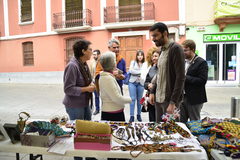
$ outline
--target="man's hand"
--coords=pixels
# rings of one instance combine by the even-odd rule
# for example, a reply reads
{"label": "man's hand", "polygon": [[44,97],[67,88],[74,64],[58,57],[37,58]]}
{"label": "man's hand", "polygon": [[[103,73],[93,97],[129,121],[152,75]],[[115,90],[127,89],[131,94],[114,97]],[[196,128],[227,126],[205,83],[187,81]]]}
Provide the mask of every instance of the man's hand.
{"label": "man's hand", "polygon": [[154,94],[150,94],[149,97],[149,103],[152,105],[156,104],[155,103],[155,96],[154,98],[155,95]]}
{"label": "man's hand", "polygon": [[176,105],[174,104],[169,104],[167,108],[167,111],[166,112],[170,114],[173,114],[176,107]]}

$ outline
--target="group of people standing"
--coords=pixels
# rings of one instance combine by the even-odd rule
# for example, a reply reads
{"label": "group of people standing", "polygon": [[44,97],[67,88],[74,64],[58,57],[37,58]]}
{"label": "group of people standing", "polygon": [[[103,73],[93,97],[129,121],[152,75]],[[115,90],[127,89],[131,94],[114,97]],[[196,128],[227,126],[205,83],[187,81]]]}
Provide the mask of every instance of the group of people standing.
{"label": "group of people standing", "polygon": [[[99,94],[102,102],[101,111],[101,120],[118,121],[125,121],[124,108],[125,104],[130,104],[130,117],[129,122],[134,122],[136,118],[140,122],[142,121],[140,100],[143,96],[144,90],[145,89],[149,98],[147,105],[149,116],[149,121],[153,121],[160,122],[163,114],[166,113],[172,114],[175,110],[180,108],[180,121],[185,122],[190,118],[190,120],[196,120],[200,119],[200,111],[207,100],[205,86],[207,81],[208,71],[207,62],[195,53],[196,45],[193,40],[186,40],[180,45],[170,40],[167,26],[160,22],[155,24],[150,28],[150,32],[152,39],[156,46],[149,49],[145,62],[145,56],[143,50],[137,50],[135,59],[131,61],[129,71],[130,77],[128,87],[130,97],[123,94],[123,80],[127,77],[126,66],[126,62],[119,53],[120,42],[116,39],[109,40],[108,45],[109,50],[101,55],[99,50],[92,51],[91,42],[83,39],[77,41],[73,46],[74,56],[67,65],[64,72],[64,89],[65,95],[63,103],[71,120],[80,119],[91,120],[91,110],[93,102],[92,92],[94,92],[96,110],[93,115],[99,114],[100,110]],[[86,61],[91,59],[92,53],[94,60],[90,65],[90,71]],[[137,106],[137,113],[135,118],[135,105]]]}
{"label": "group of people standing", "polygon": [[[109,40],[108,45],[109,50],[101,55],[99,50],[92,51],[91,42],[83,39],[77,41],[73,46],[74,56],[67,65],[64,72],[64,90],[65,96],[63,102],[70,119],[71,120],[81,119],[86,120],[91,120],[93,100],[92,94],[94,91],[95,97],[95,108],[94,116],[100,112],[99,94],[102,102],[101,111],[101,120],[114,121],[125,121],[124,108],[126,104],[130,104],[130,117],[129,122],[134,122],[135,118],[135,102],[137,105],[137,113],[136,117],[139,122],[142,122],[140,100],[143,96],[144,88],[149,96],[147,104],[149,115],[149,121],[160,122],[163,114],[166,113],[173,114],[176,109],[180,109],[180,121],[185,123],[189,120],[200,120],[200,112],[203,106],[203,103],[207,102],[205,86],[208,76],[208,69],[207,62],[196,54],[196,43],[192,40],[186,40],[180,45],[170,40],[167,26],[163,23],[159,22],[150,27],[150,32],[152,39],[156,46],[149,49],[145,62],[144,52],[141,50],[136,51],[136,55],[135,60],[131,61],[129,71],[130,77],[128,87],[130,96],[123,95],[123,80],[127,77],[126,66],[126,62],[119,53],[120,42],[116,39]],[[89,68],[87,61],[91,59],[92,53],[94,60],[90,65],[94,66]]]}

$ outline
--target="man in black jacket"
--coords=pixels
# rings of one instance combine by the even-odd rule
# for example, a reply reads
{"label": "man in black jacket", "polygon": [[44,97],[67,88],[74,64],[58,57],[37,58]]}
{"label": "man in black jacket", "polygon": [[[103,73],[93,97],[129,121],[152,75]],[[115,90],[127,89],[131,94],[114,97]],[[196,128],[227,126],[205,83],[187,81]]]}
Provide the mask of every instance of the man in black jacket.
{"label": "man in black jacket", "polygon": [[185,72],[186,76],[184,90],[184,100],[181,106],[180,115],[181,115],[180,120],[181,122],[185,123],[188,121],[188,117],[191,120],[200,120],[200,113],[204,102],[207,102],[207,98],[206,94],[205,85],[207,81],[208,77],[208,66],[206,61],[202,58],[195,54],[196,45],[194,41],[192,40],[185,40],[182,44],[184,50],[185,58]]}

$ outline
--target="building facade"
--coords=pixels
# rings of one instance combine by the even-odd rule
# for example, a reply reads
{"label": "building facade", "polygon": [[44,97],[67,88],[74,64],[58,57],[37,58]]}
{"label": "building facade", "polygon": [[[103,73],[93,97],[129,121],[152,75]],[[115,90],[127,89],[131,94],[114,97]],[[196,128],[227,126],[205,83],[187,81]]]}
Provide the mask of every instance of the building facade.
{"label": "building facade", "polygon": [[146,53],[148,49],[154,45],[149,34],[149,27],[155,23],[160,21],[166,23],[169,28],[171,38],[180,42],[185,38],[185,0],[170,0],[166,1],[154,0],[53,0],[0,0],[0,83],[62,83],[62,77],[64,69],[69,60],[73,55],[72,46],[75,40],[80,38],[84,38],[92,42],[93,49],[99,49],[103,52],[107,51],[107,41],[111,38],[117,38],[120,42],[120,53],[125,59],[128,67],[131,60],[135,58],[136,50],[141,49]]}
{"label": "building facade", "polygon": [[204,0],[200,1],[196,0],[186,0],[186,39],[192,39],[196,41],[198,54],[205,59],[208,63],[209,68],[208,81],[208,85],[215,86],[238,86],[240,83],[240,17],[240,0]]}

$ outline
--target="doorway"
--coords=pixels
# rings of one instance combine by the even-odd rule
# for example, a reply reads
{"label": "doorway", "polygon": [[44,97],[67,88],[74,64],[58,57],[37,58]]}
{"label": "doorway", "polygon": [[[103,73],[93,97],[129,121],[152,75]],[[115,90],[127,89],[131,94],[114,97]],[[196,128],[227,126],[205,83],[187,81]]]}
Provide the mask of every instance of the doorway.
{"label": "doorway", "polygon": [[143,37],[141,36],[127,36],[125,37],[118,37],[118,39],[120,42],[120,53],[124,58],[126,62],[126,68],[129,69],[130,63],[131,61],[135,59],[136,53],[136,51],[141,49],[142,51],[143,47]]}
{"label": "doorway", "polygon": [[238,62],[239,57],[238,52],[239,44],[237,43],[216,43],[212,44],[206,44],[206,60],[208,64],[209,69],[208,76],[208,81],[211,81],[215,83],[221,84],[234,83],[239,81],[239,60]]}
{"label": "doorway", "polygon": [[131,61],[135,59],[136,55],[136,51],[140,49],[142,50],[143,48],[143,36],[127,36],[125,37],[118,37],[118,39],[120,42],[120,49],[119,53],[122,55],[126,62],[126,67],[128,70],[131,62]]}

